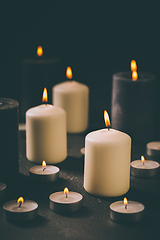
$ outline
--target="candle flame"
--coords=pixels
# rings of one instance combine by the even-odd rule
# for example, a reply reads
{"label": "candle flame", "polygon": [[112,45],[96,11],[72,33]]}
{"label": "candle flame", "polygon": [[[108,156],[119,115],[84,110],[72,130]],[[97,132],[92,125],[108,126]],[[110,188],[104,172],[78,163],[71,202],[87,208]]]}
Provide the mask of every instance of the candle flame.
{"label": "candle flame", "polygon": [[46,161],[44,159],[42,162],[42,167],[46,167]]}
{"label": "candle flame", "polygon": [[135,60],[132,60],[131,63],[130,68],[131,66],[131,71],[134,72],[132,71],[137,71],[137,65]]}
{"label": "candle flame", "polygon": [[37,50],[37,54],[39,57],[43,55],[43,50],[42,46],[38,46]]}
{"label": "candle flame", "polygon": [[106,127],[110,127],[110,121],[108,113],[105,109],[104,112],[104,118]]}
{"label": "candle flame", "polygon": [[138,76],[138,75],[137,71],[133,71],[132,74],[132,79],[133,81],[137,80]]}
{"label": "candle flame", "polygon": [[23,197],[19,197],[17,201],[18,205],[21,201],[22,205],[24,201],[24,198]]}
{"label": "candle flame", "polygon": [[123,202],[125,206],[129,203],[128,202],[127,198],[125,198],[124,197]]}
{"label": "candle flame", "polygon": [[145,158],[142,154],[141,159],[142,163],[146,162],[145,161]]}
{"label": "candle flame", "polygon": [[72,79],[72,71],[71,67],[67,67],[66,72],[66,76],[68,79]]}
{"label": "candle flame", "polygon": [[42,102],[47,102],[48,101],[48,97],[47,90],[48,89],[44,88],[43,93]]}
{"label": "candle flame", "polygon": [[69,191],[67,187],[65,187],[64,189],[64,193],[66,196],[69,192]]}

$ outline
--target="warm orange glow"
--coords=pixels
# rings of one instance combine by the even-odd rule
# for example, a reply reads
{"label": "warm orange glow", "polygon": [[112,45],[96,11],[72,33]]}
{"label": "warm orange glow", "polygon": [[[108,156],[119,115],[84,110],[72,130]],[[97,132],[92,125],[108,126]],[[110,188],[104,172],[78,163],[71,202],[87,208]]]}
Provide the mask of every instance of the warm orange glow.
{"label": "warm orange glow", "polygon": [[141,159],[141,160],[144,165],[145,159],[145,158],[142,154]]}
{"label": "warm orange glow", "polygon": [[44,159],[42,162],[42,167],[46,167],[46,161]]}
{"label": "warm orange glow", "polygon": [[66,72],[66,76],[68,79],[72,79],[72,72],[71,67],[67,67]]}
{"label": "warm orange glow", "polygon": [[43,55],[43,50],[42,46],[38,46],[37,50],[37,54],[39,57]]}
{"label": "warm orange glow", "polygon": [[131,63],[131,69],[132,73],[133,71],[137,71],[137,65],[135,60],[132,60]]}
{"label": "warm orange glow", "polygon": [[43,93],[42,102],[47,102],[48,101],[48,97],[47,90],[48,89],[44,88]]}
{"label": "warm orange glow", "polygon": [[132,74],[132,79],[133,81],[137,80],[138,76],[138,75],[137,71],[133,71]]}
{"label": "warm orange glow", "polygon": [[69,192],[69,191],[67,187],[65,188],[64,189],[64,193],[66,196]]}
{"label": "warm orange glow", "polygon": [[108,113],[105,109],[104,112],[104,118],[106,127],[110,127],[110,121]]}
{"label": "warm orange glow", "polygon": [[21,205],[24,201],[24,198],[23,197],[19,197],[17,201],[18,205],[21,201]]}
{"label": "warm orange glow", "polygon": [[124,198],[123,201],[124,205],[127,205],[128,203],[128,202],[127,198]]}

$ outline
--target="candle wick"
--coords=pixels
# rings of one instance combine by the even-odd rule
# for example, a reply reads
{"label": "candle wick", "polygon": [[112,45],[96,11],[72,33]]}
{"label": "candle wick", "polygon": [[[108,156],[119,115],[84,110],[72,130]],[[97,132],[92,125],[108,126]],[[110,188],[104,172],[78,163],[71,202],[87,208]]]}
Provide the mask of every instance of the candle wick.
{"label": "candle wick", "polygon": [[144,163],[143,161],[143,165],[144,167]]}
{"label": "candle wick", "polygon": [[67,199],[67,193],[65,194],[66,196]]}
{"label": "candle wick", "polygon": [[46,167],[42,169],[44,170],[43,171],[47,168]]}
{"label": "candle wick", "polygon": [[20,208],[22,204],[22,203],[20,200],[19,207]]}
{"label": "candle wick", "polygon": [[127,209],[127,203],[125,206],[125,209]]}

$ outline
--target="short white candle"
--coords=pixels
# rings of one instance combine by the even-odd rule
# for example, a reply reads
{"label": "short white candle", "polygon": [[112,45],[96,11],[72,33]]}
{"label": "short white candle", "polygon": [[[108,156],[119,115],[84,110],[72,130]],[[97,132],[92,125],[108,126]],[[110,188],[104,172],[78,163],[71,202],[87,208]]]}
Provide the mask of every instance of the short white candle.
{"label": "short white candle", "polygon": [[17,200],[13,200],[8,202],[3,205],[4,216],[6,220],[11,221],[26,221],[31,220],[37,215],[38,211],[38,204],[36,202],[29,200],[23,200],[21,207],[19,203],[17,203]]}
{"label": "short white candle", "polygon": [[139,221],[141,220],[143,216],[143,212],[145,208],[145,206],[141,203],[133,201],[128,201],[126,206],[123,201],[119,201],[112,203],[110,206],[110,216],[113,221],[120,222],[120,223],[125,222],[134,222]]}
{"label": "short white candle", "polygon": [[1,199],[5,196],[6,190],[6,184],[0,182],[0,199]]}
{"label": "short white candle", "polygon": [[63,213],[74,212],[79,210],[82,205],[83,196],[79,193],[75,192],[70,192],[70,191],[66,194],[65,195],[65,190],[68,188],[65,188],[64,191],[54,193],[49,196],[50,204],[50,209],[53,211]]}
{"label": "short white candle", "polygon": [[147,160],[142,156],[141,155],[141,160],[136,160],[131,162],[131,174],[136,177],[152,177],[156,176],[156,175],[158,172],[159,167],[159,163],[155,161]]}
{"label": "short white candle", "polygon": [[42,104],[42,105],[29,109],[26,113],[26,156],[31,162],[40,163],[45,159],[49,165],[50,164],[59,163],[65,159],[67,155],[67,147],[66,118],[66,114],[64,110],[49,104]]}
{"label": "short white candle", "polygon": [[59,177],[59,173],[60,169],[59,168],[55,166],[47,165],[45,161],[44,162],[43,160],[42,165],[38,165],[31,168],[30,167],[29,173],[30,171],[30,176],[35,180],[40,181],[44,183],[46,182],[48,182],[46,183],[55,181]]}
{"label": "short white candle", "polygon": [[55,106],[63,108],[66,112],[67,116],[67,132],[72,133],[78,133],[82,132],[86,130],[88,126],[88,119],[89,99],[89,88],[85,85],[76,81],[67,81],[61,83],[54,86],[52,90],[52,102]]}
{"label": "short white candle", "polygon": [[149,156],[156,157],[160,157],[160,141],[153,141],[155,142],[151,142],[147,143],[146,147],[146,151]]}
{"label": "short white candle", "polygon": [[102,130],[95,131],[88,134],[85,139],[85,155],[84,178],[84,186],[85,190],[91,194],[101,196],[110,197],[119,196],[125,194],[129,190],[130,184],[130,166],[131,144],[131,140],[130,136],[122,132],[112,129],[100,129]]}

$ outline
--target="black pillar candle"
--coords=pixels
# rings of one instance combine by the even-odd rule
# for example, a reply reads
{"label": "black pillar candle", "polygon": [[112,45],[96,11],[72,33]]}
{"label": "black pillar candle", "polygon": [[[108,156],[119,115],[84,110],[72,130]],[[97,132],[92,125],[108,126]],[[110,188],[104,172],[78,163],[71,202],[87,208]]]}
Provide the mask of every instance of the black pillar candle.
{"label": "black pillar candle", "polygon": [[11,183],[12,182],[18,178],[19,170],[19,163],[18,142],[18,126],[19,108],[19,104],[16,100],[5,98],[0,98],[0,156],[1,154],[0,161],[0,181],[7,183]]}
{"label": "black pillar candle", "polygon": [[59,59],[46,59],[42,57],[37,57],[37,59],[29,59],[23,60],[22,65],[22,80],[21,93],[20,114],[20,121],[23,122],[25,121],[25,112],[30,108],[41,104],[42,103],[42,99],[41,98],[44,87],[46,87],[50,98],[48,102],[49,103],[53,102],[52,101],[52,88],[56,83],[60,82],[62,72]]}
{"label": "black pillar candle", "polygon": [[133,142],[137,142],[142,143],[147,142],[153,139],[154,135],[155,113],[155,99],[156,79],[153,75],[145,73],[139,73],[138,79],[133,81],[131,77],[131,72],[124,72],[118,73],[113,75],[112,88],[112,96],[111,117],[112,127],[118,130],[125,132],[131,136]]}

